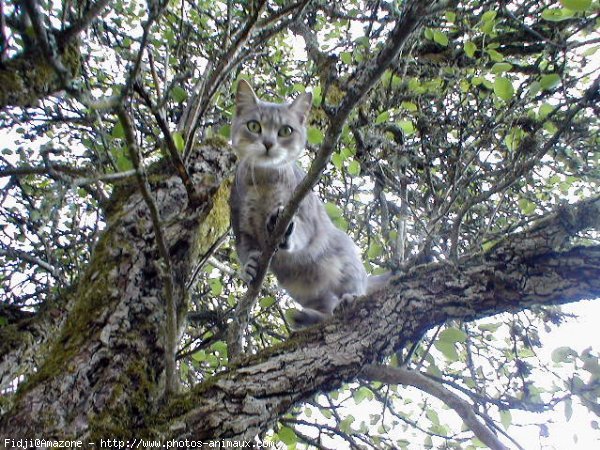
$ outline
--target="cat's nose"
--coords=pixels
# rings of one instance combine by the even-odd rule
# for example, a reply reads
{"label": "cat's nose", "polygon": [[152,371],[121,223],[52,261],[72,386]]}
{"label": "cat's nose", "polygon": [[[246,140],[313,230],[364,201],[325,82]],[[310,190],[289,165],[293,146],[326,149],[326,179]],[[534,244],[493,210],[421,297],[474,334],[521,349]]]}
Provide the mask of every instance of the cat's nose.
{"label": "cat's nose", "polygon": [[267,153],[268,153],[271,148],[273,147],[274,143],[270,141],[264,141],[263,144],[265,148]]}

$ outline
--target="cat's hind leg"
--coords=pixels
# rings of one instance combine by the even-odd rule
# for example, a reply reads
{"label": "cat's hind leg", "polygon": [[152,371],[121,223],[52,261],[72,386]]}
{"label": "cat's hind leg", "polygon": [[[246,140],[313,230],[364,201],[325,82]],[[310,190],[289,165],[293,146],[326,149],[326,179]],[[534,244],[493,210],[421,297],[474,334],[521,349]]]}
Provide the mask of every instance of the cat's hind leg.
{"label": "cat's hind leg", "polygon": [[292,310],[287,316],[293,329],[301,328],[313,325],[321,322],[332,316],[334,310],[341,300],[332,292],[322,292],[318,297],[297,299],[295,300],[303,306],[303,310]]}
{"label": "cat's hind leg", "polygon": [[295,330],[307,327],[321,322],[330,317],[330,314],[326,314],[319,311],[308,308],[301,309],[303,310],[293,309],[289,310],[286,314],[287,319],[290,324],[291,328]]}

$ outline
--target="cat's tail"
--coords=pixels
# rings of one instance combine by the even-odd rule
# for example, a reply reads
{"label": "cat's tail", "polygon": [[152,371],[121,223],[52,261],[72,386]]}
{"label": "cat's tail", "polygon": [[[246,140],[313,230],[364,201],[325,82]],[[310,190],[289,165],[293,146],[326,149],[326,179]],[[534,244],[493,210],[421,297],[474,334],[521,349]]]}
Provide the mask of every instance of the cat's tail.
{"label": "cat's tail", "polygon": [[367,294],[371,294],[384,288],[388,283],[393,276],[393,272],[388,272],[380,275],[368,276],[367,281]]}

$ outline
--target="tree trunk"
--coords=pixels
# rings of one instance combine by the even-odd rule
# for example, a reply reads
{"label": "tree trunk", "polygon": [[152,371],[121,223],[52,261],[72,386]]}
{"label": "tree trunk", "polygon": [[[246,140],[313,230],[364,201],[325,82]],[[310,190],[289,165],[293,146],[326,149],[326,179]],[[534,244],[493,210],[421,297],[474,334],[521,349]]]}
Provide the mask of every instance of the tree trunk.
{"label": "tree trunk", "polygon": [[[11,409],[0,421],[0,437],[59,439],[121,436],[135,429],[144,429],[146,417],[155,410],[163,391],[165,356],[164,352],[166,304],[158,266],[160,262],[148,208],[135,184],[116,188],[108,211],[107,225],[96,246],[88,269],[76,287],[69,293],[64,303],[72,306],[60,331],[48,345],[47,356],[38,370],[20,387]],[[186,309],[185,285],[189,280],[196,262],[229,227],[228,201],[229,178],[234,158],[225,143],[215,140],[202,145],[191,159],[188,169],[201,203],[197,208],[188,208],[186,191],[179,177],[161,175],[167,170],[157,167],[149,172],[149,180],[162,221],[167,245],[174,264],[176,301],[181,318]]]}

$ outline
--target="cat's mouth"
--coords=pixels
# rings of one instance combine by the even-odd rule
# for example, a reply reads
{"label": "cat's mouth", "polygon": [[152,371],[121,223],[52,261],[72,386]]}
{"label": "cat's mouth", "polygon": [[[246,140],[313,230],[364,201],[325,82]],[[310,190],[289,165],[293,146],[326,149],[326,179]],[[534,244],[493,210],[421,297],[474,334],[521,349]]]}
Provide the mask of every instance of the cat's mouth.
{"label": "cat's mouth", "polygon": [[253,158],[254,164],[265,167],[272,167],[282,165],[286,160],[286,153],[275,147],[271,147],[270,149],[263,148],[258,152],[254,153]]}
{"label": "cat's mouth", "polygon": [[254,160],[254,164],[265,167],[273,167],[282,165],[285,161],[285,155],[280,154],[276,154],[264,152],[263,154],[255,155]]}

